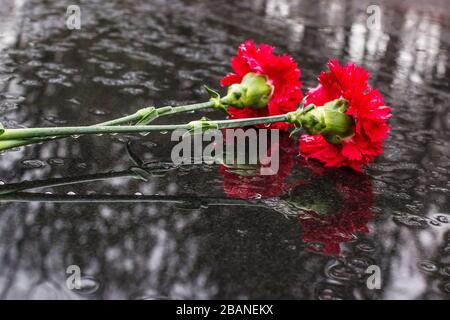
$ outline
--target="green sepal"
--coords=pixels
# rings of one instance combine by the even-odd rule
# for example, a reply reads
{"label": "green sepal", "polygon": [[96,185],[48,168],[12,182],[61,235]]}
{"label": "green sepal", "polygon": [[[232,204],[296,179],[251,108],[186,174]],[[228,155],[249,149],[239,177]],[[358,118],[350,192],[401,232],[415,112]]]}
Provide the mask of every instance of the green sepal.
{"label": "green sepal", "polygon": [[290,138],[299,132],[303,131],[302,130],[301,127],[296,127],[290,132],[289,136]]}
{"label": "green sepal", "polygon": [[204,85],[205,90],[206,90],[209,95],[211,99],[219,99],[220,101],[220,94],[216,91],[206,85]]}
{"label": "green sepal", "polygon": [[[309,105],[301,109],[301,114],[304,114],[308,112],[316,107],[314,104],[309,104]],[[300,105],[303,105],[303,101],[302,104]]]}

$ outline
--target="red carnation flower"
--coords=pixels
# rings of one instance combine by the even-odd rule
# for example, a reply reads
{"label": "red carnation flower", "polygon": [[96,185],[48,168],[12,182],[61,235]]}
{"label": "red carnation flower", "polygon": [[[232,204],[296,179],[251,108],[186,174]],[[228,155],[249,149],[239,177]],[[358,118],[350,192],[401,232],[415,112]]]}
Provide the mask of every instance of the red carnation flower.
{"label": "red carnation flower", "polygon": [[387,136],[389,130],[387,120],[391,116],[389,107],[385,106],[381,94],[367,83],[369,75],[363,68],[350,64],[341,67],[337,60],[332,60],[327,63],[330,71],[321,73],[318,79],[320,85],[308,91],[305,105],[313,104],[317,106],[322,106],[326,103],[342,97],[348,101],[348,109],[346,113],[354,118],[355,122],[353,129],[354,134],[337,145],[328,143],[322,135],[302,135],[300,141],[300,152],[308,158],[314,158],[324,162],[326,166],[332,166],[337,167],[346,166],[358,171],[362,171],[361,166],[373,161],[374,157],[382,153],[383,141]]}
{"label": "red carnation flower", "polygon": [[253,170],[246,168],[247,170],[237,167],[228,167],[223,164],[220,168],[220,172],[223,177],[223,184],[224,191],[229,197],[242,199],[246,200],[258,197],[265,198],[275,197],[281,195],[289,186],[286,181],[292,169],[296,152],[294,145],[289,137],[288,133],[281,133],[279,143],[270,147],[270,156],[275,152],[279,152],[279,164],[278,173],[271,175],[260,175],[260,165],[255,165]]}
{"label": "red carnation flower", "polygon": [[[319,188],[322,195],[325,190],[335,192],[340,200],[332,199],[333,208],[337,212],[325,214],[321,212],[302,210],[299,216],[299,222],[302,227],[303,241],[310,244],[309,249],[315,251],[330,255],[338,255],[341,250],[341,244],[349,241],[356,240],[356,233],[368,233],[369,229],[367,225],[374,217],[371,207],[373,202],[373,197],[372,184],[369,176],[347,171],[334,171],[324,171],[321,175],[313,174],[312,178],[304,180],[299,183],[300,188],[305,189],[299,191],[306,198],[306,192],[304,190]],[[310,168],[311,162],[306,166]]]}
{"label": "red carnation flower", "polygon": [[[259,109],[250,107],[241,109],[233,107],[228,107],[228,111],[232,119],[272,116],[283,114],[288,112],[295,111],[302,99],[301,84],[300,77],[301,73],[292,57],[286,54],[279,56],[273,55],[274,47],[264,44],[260,44],[258,48],[253,41],[248,40],[239,46],[237,55],[232,58],[231,64],[234,72],[227,75],[221,81],[221,86],[229,86],[233,84],[240,83],[243,77],[250,72],[265,75],[268,79],[269,84],[273,86],[273,91],[267,107]],[[255,127],[287,130],[291,124],[281,122],[268,125],[258,125]]]}

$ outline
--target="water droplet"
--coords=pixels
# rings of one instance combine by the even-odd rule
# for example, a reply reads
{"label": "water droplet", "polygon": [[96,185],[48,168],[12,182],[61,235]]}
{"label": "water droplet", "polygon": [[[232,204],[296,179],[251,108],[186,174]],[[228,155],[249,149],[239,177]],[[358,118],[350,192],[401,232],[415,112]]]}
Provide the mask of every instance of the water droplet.
{"label": "water droplet", "polygon": [[365,272],[369,266],[374,265],[375,263],[372,259],[365,257],[357,257],[350,259],[347,265],[357,272],[361,273],[365,273]]}
{"label": "water droplet", "polygon": [[307,247],[310,250],[317,252],[321,252],[324,248],[325,247],[324,244],[320,243],[316,242],[318,243],[309,243]]}
{"label": "water droplet", "polygon": [[441,290],[446,293],[450,293],[450,282],[445,282],[447,283],[443,283],[441,286]]}
{"label": "water droplet", "polygon": [[133,295],[132,299],[137,300],[168,300],[171,298],[167,297],[169,296],[163,295],[154,290],[144,290],[144,291],[135,295]]}
{"label": "water droplet", "polygon": [[419,216],[407,214],[401,214],[403,215],[394,216],[393,219],[396,223],[406,226],[419,229],[424,229],[428,227],[428,223],[427,223],[426,219],[423,218]]}
{"label": "water droplet", "polygon": [[147,295],[149,296],[144,296],[137,299],[139,300],[169,300],[169,297],[160,295]]}
{"label": "water droplet", "polygon": [[45,194],[49,195],[54,194],[52,192],[48,191],[46,191]]}
{"label": "water droplet", "polygon": [[0,185],[4,185],[6,183],[4,181],[0,180]]}
{"label": "water droplet", "polygon": [[440,226],[441,225],[438,221],[432,220],[431,221],[430,219],[429,224],[435,226]]}
{"label": "water droplet", "polygon": [[450,252],[450,243],[445,244],[441,249],[441,252],[444,254],[449,254]]}
{"label": "water droplet", "polygon": [[69,99],[67,101],[72,103],[75,104],[80,105],[81,104],[77,99],[73,98]]}
{"label": "water droplet", "polygon": [[83,162],[82,163],[78,163],[76,166],[79,168],[83,169],[87,168],[87,164]]}
{"label": "water droplet", "polygon": [[70,136],[74,139],[78,139],[81,135],[72,135]]}
{"label": "water droplet", "polygon": [[375,248],[372,244],[365,242],[363,242],[356,245],[356,248],[364,252],[372,252],[376,249]]}
{"label": "water droplet", "polygon": [[106,115],[106,112],[102,110],[98,109],[91,109],[90,108],[89,113],[100,116]]}
{"label": "water droplet", "polygon": [[51,158],[53,159],[49,159],[47,162],[51,165],[63,165],[64,163],[64,159],[56,158]]}
{"label": "water droplet", "polygon": [[94,278],[89,276],[82,276],[80,280],[80,287],[79,289],[75,288],[74,291],[80,294],[85,295],[89,295],[95,293],[100,287],[100,282]]}
{"label": "water droplet", "polygon": [[138,133],[142,136],[146,136],[150,133],[148,132],[140,132]]}
{"label": "water droplet", "polygon": [[445,265],[447,266],[442,266],[440,270],[440,274],[447,277],[450,277],[450,265]]}
{"label": "water droplet", "polygon": [[423,271],[427,272],[432,273],[436,272],[438,269],[438,267],[434,262],[426,260],[422,260],[417,263],[418,268]]}
{"label": "water droplet", "polygon": [[70,191],[66,193],[68,194],[66,195],[76,195],[76,193],[72,191]]}
{"label": "water droplet", "polygon": [[329,277],[336,280],[345,281],[351,281],[358,280],[358,275],[352,269],[347,266],[337,264],[339,265],[335,265],[328,269],[328,273]]}
{"label": "water droplet", "polygon": [[258,193],[255,194],[249,199],[258,200],[262,198],[262,195]]}
{"label": "water droplet", "polygon": [[24,160],[20,163],[22,163],[23,167],[30,169],[41,168],[45,166],[46,165],[43,161],[39,160]]}
{"label": "water droplet", "polygon": [[135,192],[137,193],[133,193],[138,196],[140,196],[144,195],[140,192]]}
{"label": "water droplet", "polygon": [[149,141],[145,141],[147,142],[144,142],[141,144],[149,148],[153,148],[157,146],[157,144],[153,142]]}
{"label": "water droplet", "polygon": [[244,236],[249,232],[246,230],[237,229],[236,231],[239,235]]}
{"label": "water droplet", "polygon": [[132,95],[136,95],[143,94],[144,92],[144,90],[139,88],[132,88],[126,87],[128,88],[124,88],[120,90],[120,92],[127,93]]}
{"label": "water droplet", "polygon": [[164,135],[168,133],[168,131],[159,131],[161,132],[159,133]]}
{"label": "water droplet", "polygon": [[319,300],[342,300],[342,299],[334,289],[330,288],[324,288],[319,292],[318,297]]}

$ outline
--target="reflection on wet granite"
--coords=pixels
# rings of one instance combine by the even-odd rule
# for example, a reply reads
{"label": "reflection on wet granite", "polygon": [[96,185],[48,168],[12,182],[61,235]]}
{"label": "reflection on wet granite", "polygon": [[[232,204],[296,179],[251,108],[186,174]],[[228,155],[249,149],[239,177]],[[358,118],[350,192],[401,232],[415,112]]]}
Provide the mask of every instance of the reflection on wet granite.
{"label": "reflection on wet granite", "polygon": [[[350,299],[421,298],[448,299],[450,293],[449,262],[450,118],[448,110],[449,84],[450,12],[445,1],[434,0],[426,2],[378,1],[383,13],[382,29],[367,29],[366,22],[368,1],[257,0],[253,1],[91,1],[81,2],[82,26],[79,31],[68,31],[63,21],[68,2],[25,1],[0,1],[0,121],[9,127],[54,125],[98,122],[132,112],[143,106],[201,101],[205,99],[201,84],[216,86],[221,76],[229,71],[228,62],[238,43],[247,38],[270,43],[294,56],[302,69],[302,80],[306,87],[314,85],[314,79],[329,57],[361,63],[371,71],[373,84],[381,90],[392,110],[391,131],[384,153],[368,170],[364,178],[349,178],[347,173],[325,173],[295,159],[290,173],[274,184],[286,187],[281,193],[264,195],[265,189],[251,190],[253,196],[248,205],[179,205],[169,202],[99,202],[5,201],[0,204],[0,298],[68,298],[72,299],[121,298],[241,298]],[[169,162],[171,145],[167,133],[156,133],[146,137],[134,136],[85,137],[58,141],[11,151],[0,155],[0,184],[83,176],[111,172],[127,172],[130,166],[126,143],[130,140],[134,151],[149,163]],[[124,176],[27,191],[49,198],[57,194],[67,197],[129,195],[200,199],[204,197],[244,201],[243,196],[230,196],[223,187],[239,185],[216,165],[182,167],[154,175],[147,179]],[[361,186],[370,185],[365,204],[370,211],[345,238],[338,256],[312,252],[303,218],[322,223],[322,219],[304,208],[315,204],[314,193],[321,198],[334,197],[322,190],[310,192],[309,201],[291,215],[291,207],[280,207],[296,191],[308,193],[308,183],[318,181],[328,186],[339,185],[335,203],[345,195],[360,198],[365,186],[352,193],[360,179]],[[66,267],[79,264],[84,276],[81,289],[72,291],[66,288]],[[381,266],[382,290],[369,290],[365,283],[367,265]],[[175,115],[173,120],[184,121],[198,118],[199,114]],[[222,118],[223,114],[210,111],[207,117]]]}

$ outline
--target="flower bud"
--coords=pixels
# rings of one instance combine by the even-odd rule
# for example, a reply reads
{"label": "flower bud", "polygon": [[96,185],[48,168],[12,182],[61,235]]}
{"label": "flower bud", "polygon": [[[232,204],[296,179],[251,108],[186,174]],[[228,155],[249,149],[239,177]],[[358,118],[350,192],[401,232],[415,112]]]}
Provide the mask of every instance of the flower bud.
{"label": "flower bud", "polygon": [[354,123],[353,118],[345,113],[347,109],[348,101],[341,98],[329,102],[319,108],[315,106],[308,111],[303,113],[299,118],[301,125],[309,134],[314,135],[319,134],[323,135],[328,142],[332,144],[340,144],[344,138],[352,136],[352,127]]}
{"label": "flower bud", "polygon": [[256,109],[264,108],[268,105],[273,89],[272,85],[270,85],[266,76],[261,74],[250,72],[243,77],[241,83],[229,86],[227,94],[221,101],[224,104],[238,108],[243,108],[250,107]]}

